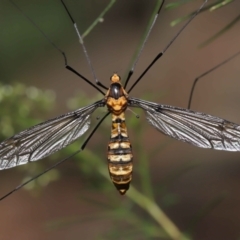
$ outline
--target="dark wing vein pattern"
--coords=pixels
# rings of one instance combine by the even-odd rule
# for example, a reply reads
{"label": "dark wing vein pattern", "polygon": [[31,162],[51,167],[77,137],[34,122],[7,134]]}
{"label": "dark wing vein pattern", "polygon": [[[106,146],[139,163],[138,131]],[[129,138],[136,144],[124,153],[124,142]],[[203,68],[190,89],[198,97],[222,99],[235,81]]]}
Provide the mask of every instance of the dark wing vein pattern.
{"label": "dark wing vein pattern", "polygon": [[6,140],[0,144],[0,170],[13,167],[20,165],[25,164],[31,161],[35,161],[43,158],[50,155],[59,150],[65,147],[74,141],[85,133],[88,129],[90,124],[90,120],[89,118],[91,114],[97,107],[101,106],[102,102],[99,101],[91,105],[63,115],[58,117],[39,124],[21,132],[17,134]]}
{"label": "dark wing vein pattern", "polygon": [[181,141],[189,143],[198,147],[207,148],[212,148],[217,150],[236,151],[240,151],[240,126],[234,123],[227,121],[223,119],[199,112],[195,112],[190,110],[166,105],[161,105],[154,103],[142,100],[135,98],[129,98],[129,106],[142,108],[146,112],[148,121],[151,125],[164,134]]}

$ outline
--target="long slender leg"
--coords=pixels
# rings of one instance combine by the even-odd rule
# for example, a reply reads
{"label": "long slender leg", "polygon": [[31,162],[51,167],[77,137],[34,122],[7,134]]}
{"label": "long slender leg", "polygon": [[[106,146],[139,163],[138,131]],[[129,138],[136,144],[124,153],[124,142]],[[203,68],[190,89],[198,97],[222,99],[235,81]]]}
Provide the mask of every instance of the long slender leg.
{"label": "long slender leg", "polygon": [[73,157],[80,152],[83,151],[89,141],[93,135],[100,125],[110,113],[111,112],[109,112],[105,114],[92,131],[89,135],[88,137],[82,145],[80,149],[71,155],[56,163],[42,172],[25,182],[21,184],[16,187],[11,191],[6,194],[0,198],[0,201],[6,198],[10,195],[12,194],[26,185],[34,180],[48,172],[61,164],[65,162],[69,159]]}
{"label": "long slender leg", "polygon": [[86,48],[81,35],[76,23],[70,13],[68,9],[63,0],[61,0],[62,3],[68,15],[72,22],[79,39],[79,43],[80,43],[83,49],[83,51],[84,53],[89,66],[92,73],[95,81],[97,85],[107,90],[109,89],[103,85],[97,78],[92,64]]}
{"label": "long slender leg", "polygon": [[28,19],[28,20],[43,36],[53,47],[61,53],[64,59],[64,61],[66,69],[67,69],[75,74],[81,78],[86,82],[96,89],[97,90],[104,95],[106,94],[99,88],[95,85],[89,80],[85,77],[70,66],[68,64],[67,58],[65,53],[54,43],[49,39],[49,38],[36,23],[23,12],[18,5],[11,0],[9,0],[10,3],[22,13],[24,17]]}
{"label": "long slender leg", "polygon": [[188,102],[188,109],[190,109],[193,95],[196,85],[199,81],[201,79],[205,76],[207,75],[221,66],[227,63],[240,54],[240,51],[239,51],[227,59],[218,64],[205,72],[200,75],[196,78],[195,79],[192,85],[192,86]]}
{"label": "long slender leg", "polygon": [[136,58],[128,74],[128,76],[125,82],[124,87],[125,88],[126,88],[129,81],[132,75],[137,64],[140,57],[145,46],[151,32],[155,24],[161,10],[165,2],[165,0],[162,0],[161,4],[151,23],[150,22],[150,26],[149,29],[148,29],[144,39],[141,46],[140,45],[140,49]]}
{"label": "long slender leg", "polygon": [[161,52],[157,54],[157,55],[148,66],[138,78],[130,88],[127,92],[130,93],[135,86],[142,78],[155,63],[156,61],[160,59],[167,50],[177,38],[182,32],[190,23],[198,14],[202,9],[204,6],[208,1],[209,0],[205,0],[204,2],[199,8],[191,17],[186,23],[177,33],[167,45]]}

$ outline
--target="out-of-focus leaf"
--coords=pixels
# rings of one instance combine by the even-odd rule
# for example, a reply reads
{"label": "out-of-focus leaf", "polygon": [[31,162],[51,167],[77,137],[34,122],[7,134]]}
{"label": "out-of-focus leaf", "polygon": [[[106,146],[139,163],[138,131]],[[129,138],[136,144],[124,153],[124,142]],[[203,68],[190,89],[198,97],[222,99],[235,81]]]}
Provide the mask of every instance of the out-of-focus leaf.
{"label": "out-of-focus leaf", "polygon": [[[202,13],[209,10],[210,11],[212,11],[219,8],[217,6],[221,5],[221,7],[225,6],[225,5],[233,2],[235,0],[225,0],[228,2],[224,4],[222,3],[226,1],[224,1],[220,0],[222,1],[217,1],[214,3],[208,5],[203,8],[202,9],[200,13]],[[178,18],[174,20],[170,23],[170,27],[171,25],[172,27],[188,19],[195,14],[196,11],[195,11],[191,12],[191,13],[184,16]]]}
{"label": "out-of-focus leaf", "polygon": [[[239,21],[240,17],[240,15],[238,15],[235,19],[209,39],[202,43],[199,47],[203,47],[207,45],[215,40],[230,29]],[[211,12],[229,4],[234,2],[234,0],[218,0],[211,4],[210,4],[202,9],[201,12],[201,13],[208,10]],[[188,19],[195,14],[195,12],[191,12],[191,13],[173,20],[170,24],[172,27]],[[167,9],[169,10],[180,6],[188,2],[188,0],[184,0],[182,1],[181,1],[173,3],[167,5]]]}
{"label": "out-of-focus leaf", "polygon": [[216,10],[234,1],[235,0],[223,0],[225,1],[220,1],[222,2],[218,3],[210,8],[209,10],[212,11]]}
{"label": "out-of-focus leaf", "polygon": [[200,44],[199,48],[200,46],[200,48],[205,46],[211,43],[219,37],[231,29],[240,19],[240,15],[238,15],[235,19],[225,26],[224,28],[219,31],[214,35],[210,38],[201,44]]}
{"label": "out-of-focus leaf", "polygon": [[180,1],[166,4],[165,9],[168,10],[174,9],[185,4],[189,2],[196,1],[194,0],[182,0]]}

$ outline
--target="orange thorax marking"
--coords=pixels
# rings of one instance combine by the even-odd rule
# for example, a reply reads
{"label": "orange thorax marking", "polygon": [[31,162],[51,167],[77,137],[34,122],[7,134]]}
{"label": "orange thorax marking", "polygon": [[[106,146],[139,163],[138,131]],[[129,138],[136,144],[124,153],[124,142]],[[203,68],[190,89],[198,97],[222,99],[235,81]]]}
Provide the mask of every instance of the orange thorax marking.
{"label": "orange thorax marking", "polygon": [[107,92],[105,97],[107,106],[110,112],[116,115],[119,115],[125,111],[127,107],[127,105],[128,99],[127,101],[128,95],[127,93],[122,86],[120,81],[120,77],[116,74],[114,74],[111,78],[111,84],[109,89]]}
{"label": "orange thorax marking", "polygon": [[127,104],[127,100],[125,96],[120,97],[119,99],[115,99],[110,97],[107,99],[107,105],[110,111],[118,115],[122,113],[122,112],[126,110]]}

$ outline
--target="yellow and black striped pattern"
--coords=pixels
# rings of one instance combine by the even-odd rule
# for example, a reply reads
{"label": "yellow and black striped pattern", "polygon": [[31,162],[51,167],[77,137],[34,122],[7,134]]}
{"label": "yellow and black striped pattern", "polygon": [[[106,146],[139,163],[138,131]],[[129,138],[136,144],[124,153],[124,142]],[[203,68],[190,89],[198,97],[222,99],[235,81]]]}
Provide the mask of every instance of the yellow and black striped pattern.
{"label": "yellow and black striped pattern", "polygon": [[124,112],[126,111],[127,107],[128,100],[128,96],[126,92],[122,86],[120,82],[120,77],[115,73],[111,78],[111,84],[109,89],[105,97],[108,109],[112,114],[112,125],[110,141],[108,145],[108,162],[109,172],[111,179],[118,190],[122,196],[129,189],[129,185],[131,181],[132,177],[133,161],[133,157],[131,145],[128,137],[127,130],[125,122],[125,116]]}
{"label": "yellow and black striped pattern", "polygon": [[117,116],[112,114],[112,123],[111,136],[110,141],[108,145],[108,164],[110,176],[114,184],[121,194],[124,194],[128,189],[132,178],[133,160],[132,150],[130,142],[128,137],[127,130],[125,122],[124,112]]}

